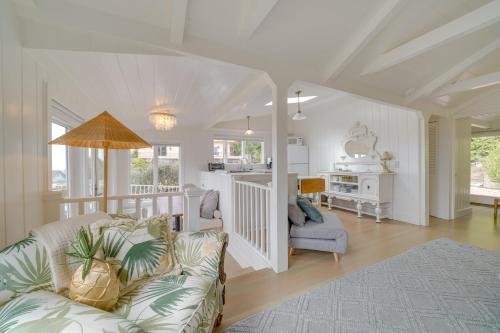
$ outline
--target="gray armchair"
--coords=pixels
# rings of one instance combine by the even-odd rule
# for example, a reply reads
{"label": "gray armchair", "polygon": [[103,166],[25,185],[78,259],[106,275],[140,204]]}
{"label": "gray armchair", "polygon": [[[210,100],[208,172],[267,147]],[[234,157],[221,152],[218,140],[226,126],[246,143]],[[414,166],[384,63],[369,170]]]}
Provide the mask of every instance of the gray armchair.
{"label": "gray armchair", "polygon": [[294,249],[305,249],[329,252],[333,252],[336,261],[339,262],[339,254],[345,254],[347,249],[348,234],[343,225],[334,212],[322,212],[324,223],[320,223],[308,221],[302,227],[291,223],[289,241],[290,255],[294,255]]}

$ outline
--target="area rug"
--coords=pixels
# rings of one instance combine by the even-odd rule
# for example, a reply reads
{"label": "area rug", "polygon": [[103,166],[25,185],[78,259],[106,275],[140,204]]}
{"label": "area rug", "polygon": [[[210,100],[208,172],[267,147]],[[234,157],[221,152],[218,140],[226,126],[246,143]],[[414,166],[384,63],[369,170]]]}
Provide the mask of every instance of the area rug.
{"label": "area rug", "polygon": [[401,254],[368,267],[362,270],[326,284],[305,294],[239,322],[227,329],[226,332],[312,332],[316,333],[327,332],[500,332],[500,253],[485,250],[447,239],[438,239],[413,248]]}

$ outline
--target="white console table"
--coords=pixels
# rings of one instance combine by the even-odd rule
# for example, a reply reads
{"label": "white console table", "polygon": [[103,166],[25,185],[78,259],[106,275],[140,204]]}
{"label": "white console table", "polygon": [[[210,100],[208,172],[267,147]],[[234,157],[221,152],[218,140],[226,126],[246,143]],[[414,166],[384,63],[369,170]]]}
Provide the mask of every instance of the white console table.
{"label": "white console table", "polygon": [[324,178],[326,183],[326,191],[322,194],[327,196],[326,204],[330,210],[332,206],[357,212],[358,217],[362,217],[362,214],[372,215],[376,217],[376,222],[380,222],[384,218],[392,218],[393,184],[394,173],[390,172],[358,172],[336,171],[325,171],[320,173],[320,177]]}

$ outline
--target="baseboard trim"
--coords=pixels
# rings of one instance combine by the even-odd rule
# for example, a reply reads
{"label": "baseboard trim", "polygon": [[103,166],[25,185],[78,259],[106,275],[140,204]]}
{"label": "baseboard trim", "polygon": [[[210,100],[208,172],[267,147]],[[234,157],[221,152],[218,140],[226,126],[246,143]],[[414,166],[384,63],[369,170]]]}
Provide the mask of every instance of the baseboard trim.
{"label": "baseboard trim", "polygon": [[456,210],[455,214],[455,218],[457,218],[465,216],[472,214],[472,207],[466,207],[468,208],[459,209],[461,210]]}

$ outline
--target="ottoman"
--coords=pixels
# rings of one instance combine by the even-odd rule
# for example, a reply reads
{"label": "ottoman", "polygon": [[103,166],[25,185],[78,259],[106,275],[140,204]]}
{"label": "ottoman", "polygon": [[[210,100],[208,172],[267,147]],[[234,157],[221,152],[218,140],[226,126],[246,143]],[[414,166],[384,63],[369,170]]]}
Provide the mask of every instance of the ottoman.
{"label": "ottoman", "polygon": [[292,256],[294,248],[330,252],[334,253],[335,259],[337,262],[339,259],[339,254],[345,254],[347,249],[348,234],[343,225],[334,212],[323,212],[323,217],[324,223],[318,223],[310,221],[307,221],[303,227],[291,224],[289,242],[290,253]]}

